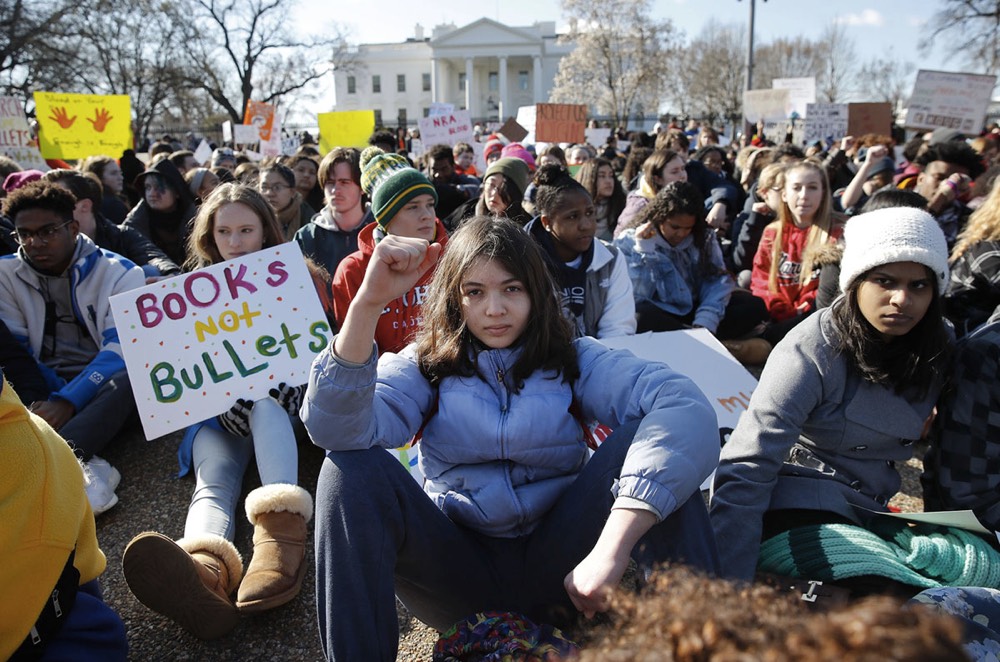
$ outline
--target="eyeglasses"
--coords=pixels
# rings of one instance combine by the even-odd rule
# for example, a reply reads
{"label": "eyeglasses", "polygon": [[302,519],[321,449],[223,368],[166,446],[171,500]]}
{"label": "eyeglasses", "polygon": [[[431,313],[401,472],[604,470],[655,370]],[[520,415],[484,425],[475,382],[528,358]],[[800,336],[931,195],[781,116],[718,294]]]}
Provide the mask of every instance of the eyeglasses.
{"label": "eyeglasses", "polygon": [[33,231],[20,228],[10,233],[13,239],[20,245],[25,246],[32,243],[36,240],[42,244],[46,244],[62,229],[72,223],[72,219],[61,224],[44,227],[37,231]]}
{"label": "eyeglasses", "polygon": [[259,190],[262,194],[266,194],[272,192],[279,193],[292,187],[285,184],[278,183],[273,185],[261,184],[259,186]]}

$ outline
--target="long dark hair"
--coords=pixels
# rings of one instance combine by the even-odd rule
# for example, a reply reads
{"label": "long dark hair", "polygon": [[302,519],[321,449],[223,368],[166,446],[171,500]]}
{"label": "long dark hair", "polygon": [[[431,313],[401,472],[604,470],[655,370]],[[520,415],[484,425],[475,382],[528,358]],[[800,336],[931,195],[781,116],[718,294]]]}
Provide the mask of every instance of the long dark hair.
{"label": "long dark hair", "polygon": [[927,268],[928,278],[933,288],[933,298],[923,318],[905,335],[886,342],[864,316],[858,303],[858,289],[874,268],[856,278],[842,297],[832,305],[832,319],[840,335],[835,347],[845,354],[865,380],[891,388],[898,393],[911,392],[919,399],[926,397],[932,386],[944,384],[952,349],[952,341],[944,326],[941,299],[934,274]]}
{"label": "long dark hair", "polygon": [[496,260],[525,286],[531,302],[530,320],[519,343],[524,347],[512,370],[514,391],[519,390],[525,379],[538,369],[555,370],[566,381],[574,381],[580,374],[573,342],[573,331],[563,316],[559,300],[540,248],[521,226],[506,219],[487,216],[475,216],[467,221],[449,240],[447,248],[436,269],[423,310],[424,322],[416,338],[420,367],[425,377],[435,385],[448,375],[471,376],[476,374],[478,343],[468,330],[462,310],[461,283],[469,269],[479,260]]}
{"label": "long dark hair", "polygon": [[605,166],[610,169],[614,183],[613,193],[606,201],[608,207],[608,224],[609,230],[613,231],[617,224],[618,218],[626,206],[626,193],[620,182],[616,176],[613,164],[605,158],[598,157],[589,160],[582,165],[575,177],[587,190],[595,204],[599,203],[597,196],[597,187],[598,175],[601,167]]}
{"label": "long dark hair", "polygon": [[[654,233],[662,237],[661,226],[671,217],[685,214],[693,216],[695,220],[691,233],[693,246],[697,249],[699,254],[697,272],[704,277],[710,277],[720,273],[720,268],[711,261],[712,250],[709,242],[716,241],[715,236],[706,222],[706,213],[702,196],[698,189],[690,183],[677,181],[667,184],[636,216],[637,234],[643,229],[642,238],[652,237]],[[648,222],[650,227],[642,227]]]}

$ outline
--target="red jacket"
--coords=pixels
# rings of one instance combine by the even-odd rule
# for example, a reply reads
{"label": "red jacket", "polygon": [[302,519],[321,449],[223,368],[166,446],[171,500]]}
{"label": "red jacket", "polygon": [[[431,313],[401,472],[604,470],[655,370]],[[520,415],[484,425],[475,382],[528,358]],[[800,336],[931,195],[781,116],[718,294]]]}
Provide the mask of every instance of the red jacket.
{"label": "red jacket", "polygon": [[[426,297],[428,285],[436,268],[431,268],[409,292],[389,303],[383,311],[376,326],[375,339],[379,353],[391,352],[396,353],[403,349],[412,339],[422,322],[422,303]],[[375,247],[374,232],[378,224],[370,222],[358,235],[359,250],[346,257],[339,263],[332,285],[334,314],[339,327],[343,325],[350,302],[359,290]],[[440,220],[436,219],[436,240],[444,247],[447,243],[447,232]]]}
{"label": "red jacket", "polygon": [[[810,228],[799,228],[791,223],[786,223],[783,230],[782,243],[777,278],[777,292],[771,292],[769,288],[769,277],[772,255],[772,249],[776,231],[772,224],[765,229],[753,261],[751,290],[754,295],[764,300],[770,315],[776,321],[783,321],[814,309],[819,279],[819,267],[814,265],[812,273],[804,286],[800,281],[804,250]],[[831,234],[831,240],[835,240],[841,231],[837,227]],[[802,309],[797,307],[804,303],[808,305]]]}

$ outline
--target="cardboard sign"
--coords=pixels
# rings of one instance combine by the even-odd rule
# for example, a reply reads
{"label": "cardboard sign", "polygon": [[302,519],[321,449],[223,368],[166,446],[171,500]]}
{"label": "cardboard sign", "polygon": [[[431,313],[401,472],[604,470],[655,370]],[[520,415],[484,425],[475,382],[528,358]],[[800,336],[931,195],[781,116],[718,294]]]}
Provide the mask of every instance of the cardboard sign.
{"label": "cardboard sign", "polygon": [[230,409],[238,398],[258,400],[268,396],[269,389],[283,382],[296,386],[305,382],[314,356],[325,348],[332,334],[300,250],[293,241],[114,296],[111,304],[137,407],[148,440],[211,418]]}
{"label": "cardboard sign", "polygon": [[536,110],[535,119],[535,141],[540,142],[581,143],[585,141],[585,130],[587,122],[587,106],[580,104],[556,104],[540,103],[535,105]]}
{"label": "cardboard sign", "polygon": [[455,108],[454,104],[437,102],[431,104],[428,114],[429,117],[433,117],[455,113]]}
{"label": "cardboard sign", "polygon": [[317,116],[320,138],[320,151],[325,154],[337,147],[354,147],[363,149],[368,146],[368,139],[374,131],[375,124],[374,111],[370,110],[361,111],[346,111],[322,113]]}
{"label": "cardboard sign", "polygon": [[526,128],[522,126],[513,118],[508,118],[501,128],[497,131],[511,142],[521,142],[528,136],[529,132]]}
{"label": "cardboard sign", "polygon": [[957,129],[967,135],[976,135],[983,125],[985,116],[996,81],[996,76],[919,70],[908,105],[905,126],[912,129],[932,130],[938,128]]}
{"label": "cardboard sign", "polygon": [[206,139],[203,138],[194,153],[195,160],[198,162],[199,166],[204,166],[204,164],[209,163],[213,151]]}
{"label": "cardboard sign", "polygon": [[805,142],[811,144],[817,141],[824,141],[829,140],[836,141],[848,134],[848,104],[810,103],[807,107],[805,123]]}
{"label": "cardboard sign", "polygon": [[442,144],[453,146],[459,142],[471,143],[475,140],[472,121],[468,110],[459,110],[452,113],[426,117],[418,120],[418,125],[422,143],[429,148],[435,145]]}
{"label": "cardboard sign", "polygon": [[276,109],[274,105],[248,100],[246,106],[243,125],[251,125],[257,128],[258,134],[257,140],[264,142],[270,141],[274,125],[276,113]]}
{"label": "cardboard sign", "polygon": [[816,88],[815,77],[804,77],[800,78],[772,79],[772,89],[785,89],[789,90],[788,105],[786,109],[786,117],[795,118],[802,118],[807,116],[807,106],[816,102]]}
{"label": "cardboard sign", "polygon": [[125,150],[133,147],[132,143],[130,98],[126,95],[96,95],[35,92],[34,97],[40,130],[39,140],[41,153],[44,158],[57,159],[80,159],[93,155],[108,155],[118,159]]}
{"label": "cardboard sign", "polygon": [[21,103],[16,97],[0,96],[0,153],[5,155],[14,160],[24,169],[35,169],[47,172],[48,167],[40,153],[37,140],[33,137]]}
{"label": "cardboard sign", "polygon": [[758,121],[773,122],[781,122],[789,118],[789,102],[790,92],[786,89],[772,89],[768,90],[749,90],[744,92],[743,101],[744,121],[755,126]]}
{"label": "cardboard sign", "polygon": [[893,119],[891,104],[887,103],[850,103],[848,117],[848,135],[857,137],[871,133],[882,135],[891,135]]}
{"label": "cardboard sign", "polygon": [[252,125],[233,125],[233,140],[236,145],[244,145],[258,143],[260,139],[259,135],[259,131],[257,127]]}

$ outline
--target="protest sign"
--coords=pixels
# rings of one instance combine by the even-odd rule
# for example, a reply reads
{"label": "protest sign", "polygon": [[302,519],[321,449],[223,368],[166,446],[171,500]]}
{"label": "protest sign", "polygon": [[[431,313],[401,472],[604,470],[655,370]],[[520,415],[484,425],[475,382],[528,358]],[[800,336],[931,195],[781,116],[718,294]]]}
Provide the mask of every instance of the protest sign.
{"label": "protest sign", "polygon": [[322,113],[317,116],[320,138],[320,149],[323,154],[327,153],[336,147],[349,147],[364,148],[368,146],[368,139],[374,130],[375,124],[374,112],[369,109],[359,111],[343,111]]}
{"label": "protest sign", "polygon": [[261,142],[266,142],[270,140],[275,121],[276,109],[274,105],[259,102],[247,99],[243,125],[251,125],[257,128],[258,132],[258,140]]}
{"label": "protest sign", "polygon": [[59,159],[80,159],[92,155],[109,155],[117,159],[125,150],[133,147],[132,142],[130,98],[126,95],[98,95],[34,92],[36,114],[40,129],[39,140],[41,153],[44,158]]}
{"label": "protest sign", "polygon": [[232,127],[233,133],[233,140],[235,144],[241,145],[245,145],[259,142],[260,139],[258,127],[251,125],[235,125]]}
{"label": "protest sign", "polygon": [[501,134],[511,142],[521,142],[528,136],[529,132],[527,129],[519,124],[515,118],[508,118],[501,128],[497,132]]}
{"label": "protest sign", "polygon": [[925,70],[920,70],[917,75],[912,93],[908,103],[905,124],[906,128],[932,130],[938,128],[956,129],[967,135],[976,135],[982,126],[996,80],[994,75],[967,74]]}
{"label": "protest sign", "polygon": [[[585,129],[587,121],[587,106],[580,104],[558,104],[540,103],[535,105],[536,111],[534,129],[535,142],[580,143],[585,142]],[[520,110],[518,120],[520,124]]]}
{"label": "protest sign", "polygon": [[536,106],[522,106],[517,109],[516,122],[529,133],[520,141],[526,143],[538,143],[535,137],[536,117]]}
{"label": "protest sign", "polygon": [[848,104],[812,103],[807,105],[805,124],[805,141],[810,144],[817,141],[838,140],[848,134]]}
{"label": "protest sign", "polygon": [[772,89],[787,89],[789,93],[785,116],[791,118],[800,118],[807,117],[807,105],[816,102],[816,86],[814,77],[804,77],[800,78],[785,78],[772,80]]}
{"label": "protest sign", "polygon": [[227,143],[233,143],[233,125],[231,121],[227,120],[222,123],[222,127],[223,141]]}
{"label": "protest sign", "polygon": [[111,297],[111,304],[137,407],[148,440],[224,413],[240,398],[259,400],[282,381],[295,386],[305,383],[312,360],[327,344],[332,334],[299,247],[293,241]]}
{"label": "protest sign", "polygon": [[471,143],[475,140],[471,118],[468,110],[460,110],[450,113],[418,119],[418,126],[422,143],[429,148],[438,144],[443,144],[452,146],[459,142]]}
{"label": "protest sign", "polygon": [[430,105],[428,113],[429,118],[442,115],[448,115],[455,112],[455,104],[435,102]]}
{"label": "protest sign", "polygon": [[37,141],[32,136],[21,102],[16,97],[0,96],[0,152],[15,161],[24,169],[35,169],[45,172],[49,168],[40,154]]}
{"label": "protest sign", "polygon": [[846,135],[858,137],[871,133],[882,135],[891,135],[893,119],[891,104],[882,102],[880,103],[850,103],[848,109],[848,129]]}
{"label": "protest sign", "polygon": [[203,138],[194,153],[194,158],[200,166],[209,163],[213,151],[207,140]]}
{"label": "protest sign", "polygon": [[749,90],[744,92],[743,99],[743,107],[744,119],[747,123],[754,124],[762,120],[766,122],[780,122],[789,118],[789,89],[765,89],[763,90]]}
{"label": "protest sign", "polygon": [[587,128],[585,131],[586,143],[597,148],[602,148],[606,143],[611,133],[611,128]]}

